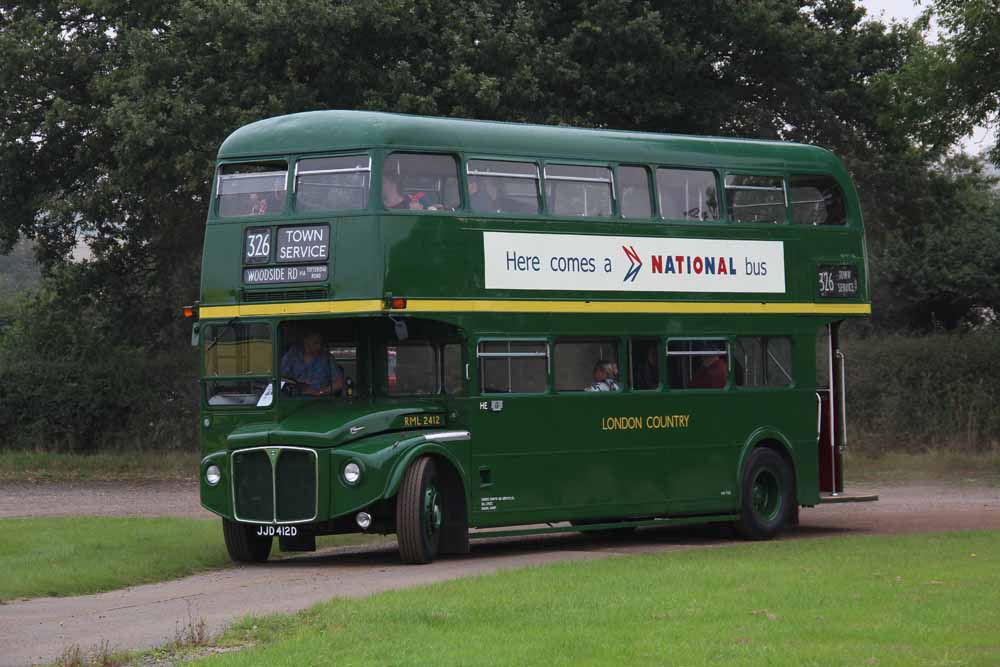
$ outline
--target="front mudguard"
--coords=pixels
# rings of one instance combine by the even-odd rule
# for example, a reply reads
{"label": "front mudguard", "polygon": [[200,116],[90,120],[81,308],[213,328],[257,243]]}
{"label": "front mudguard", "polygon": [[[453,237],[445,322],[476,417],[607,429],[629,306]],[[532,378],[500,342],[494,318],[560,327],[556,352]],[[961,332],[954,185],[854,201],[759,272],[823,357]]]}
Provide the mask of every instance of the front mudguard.
{"label": "front mudguard", "polygon": [[[424,454],[439,457],[453,466],[463,486],[463,495],[467,495],[468,483],[465,468],[462,461],[468,460],[468,440],[435,441],[435,432],[421,432],[417,431],[379,435],[349,444],[331,451],[331,506],[330,519],[355,512],[375,503],[395,496],[407,469],[414,460]],[[348,484],[343,478],[343,468],[351,461],[357,463],[362,471],[362,479],[355,485]]]}

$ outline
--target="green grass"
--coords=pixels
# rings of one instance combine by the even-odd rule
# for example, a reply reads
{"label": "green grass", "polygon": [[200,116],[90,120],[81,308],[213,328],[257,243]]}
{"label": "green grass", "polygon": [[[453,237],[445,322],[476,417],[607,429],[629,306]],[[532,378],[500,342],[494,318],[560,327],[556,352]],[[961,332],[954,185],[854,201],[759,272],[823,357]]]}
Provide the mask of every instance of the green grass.
{"label": "green grass", "polygon": [[253,645],[245,650],[207,658],[195,664],[208,666],[357,665],[719,665],[997,665],[1000,648],[1000,547],[995,532],[783,541],[553,565],[381,594],[365,599],[333,600],[292,616],[249,617],[236,624],[217,641],[217,645]]}
{"label": "green grass", "polygon": [[[219,520],[148,518],[61,517],[34,519],[0,519],[0,602],[16,598],[44,596],[67,596],[99,592],[170,579],[229,565]],[[318,547],[385,541],[386,537],[359,535],[319,537]],[[272,558],[282,558],[275,542]]]}
{"label": "green grass", "polygon": [[136,584],[163,580],[225,565],[228,561],[218,521],[174,518],[127,518],[73,517],[69,518],[14,519],[0,520],[0,534],[5,536],[0,542],[0,599],[54,595],[64,596],[104,591]]}
{"label": "green grass", "polygon": [[2,450],[0,454],[0,481],[12,482],[138,480],[175,480],[192,481],[197,475],[200,458],[197,452],[159,451],[142,451],[104,452],[92,454],[74,454]]}
{"label": "green grass", "polygon": [[873,483],[945,482],[990,486],[1000,486],[1000,449],[976,454],[946,448],[920,453],[888,452],[874,457],[865,453],[849,450],[845,462],[846,483],[849,487],[852,482]]}

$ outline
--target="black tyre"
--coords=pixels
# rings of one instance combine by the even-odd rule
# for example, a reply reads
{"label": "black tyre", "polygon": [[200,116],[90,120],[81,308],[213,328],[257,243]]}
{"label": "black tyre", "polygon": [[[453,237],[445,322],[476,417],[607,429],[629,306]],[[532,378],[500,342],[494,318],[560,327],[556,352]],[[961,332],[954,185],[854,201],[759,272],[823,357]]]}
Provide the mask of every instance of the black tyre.
{"label": "black tyre", "polygon": [[430,457],[422,456],[412,463],[405,473],[397,498],[396,511],[396,526],[399,549],[403,562],[413,564],[422,564],[432,562],[439,553],[446,503],[439,483],[438,472],[434,462]]}
{"label": "black tyre", "polygon": [[238,523],[223,519],[223,530],[225,542],[230,557],[234,562],[255,563],[267,561],[272,547],[272,538],[262,538],[255,535],[258,526]]}
{"label": "black tyre", "polygon": [[741,483],[741,518],[735,526],[742,537],[753,540],[765,540],[774,538],[794,515],[796,507],[793,472],[784,458],[779,454],[771,449],[760,447],[752,451],[746,462]]}

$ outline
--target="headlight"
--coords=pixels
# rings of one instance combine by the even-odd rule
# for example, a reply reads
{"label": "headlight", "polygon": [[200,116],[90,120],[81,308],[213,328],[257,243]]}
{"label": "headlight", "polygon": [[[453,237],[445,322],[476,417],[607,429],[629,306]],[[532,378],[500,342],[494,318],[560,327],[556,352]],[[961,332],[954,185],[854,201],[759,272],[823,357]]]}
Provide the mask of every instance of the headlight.
{"label": "headlight", "polygon": [[215,486],[221,481],[221,471],[219,467],[215,465],[209,465],[205,472],[205,479],[209,486]]}
{"label": "headlight", "polygon": [[354,462],[350,462],[343,468],[343,478],[348,484],[353,485],[359,481],[361,474],[360,466]]}

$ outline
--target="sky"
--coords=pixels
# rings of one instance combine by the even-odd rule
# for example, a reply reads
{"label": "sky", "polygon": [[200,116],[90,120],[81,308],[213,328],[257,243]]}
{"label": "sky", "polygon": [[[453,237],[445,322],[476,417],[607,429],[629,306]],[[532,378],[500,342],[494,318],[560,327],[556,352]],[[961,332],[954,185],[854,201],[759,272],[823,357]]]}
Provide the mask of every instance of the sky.
{"label": "sky", "polygon": [[[865,7],[870,18],[889,20],[895,19],[910,22],[917,18],[927,8],[927,2],[918,0],[859,0],[859,4]],[[972,134],[959,141],[962,147],[968,153],[978,154],[991,147],[993,135],[986,127],[976,127]]]}

